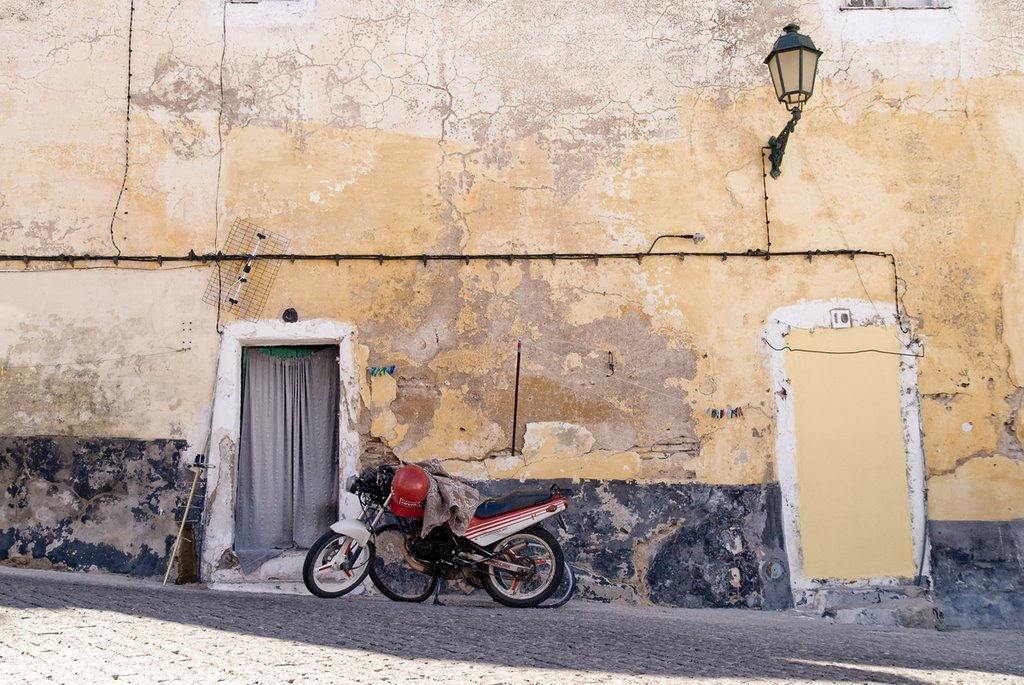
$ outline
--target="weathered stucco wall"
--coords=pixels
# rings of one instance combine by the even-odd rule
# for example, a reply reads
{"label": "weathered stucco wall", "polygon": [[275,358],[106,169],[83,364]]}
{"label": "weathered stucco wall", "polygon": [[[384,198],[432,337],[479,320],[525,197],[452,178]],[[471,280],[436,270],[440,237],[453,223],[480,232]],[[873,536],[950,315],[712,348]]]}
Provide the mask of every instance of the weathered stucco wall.
{"label": "weathered stucco wall", "polygon": [[124,439],[27,438],[5,437],[0,441],[0,476],[4,481],[7,506],[0,529],[0,544],[7,558],[34,565],[73,569],[99,569],[142,576],[163,574],[170,551],[169,537],[178,531],[170,513],[181,503],[177,490],[182,486],[181,452],[186,448],[183,441],[147,441]]}
{"label": "weathered stucco wall", "polygon": [[[15,0],[0,18],[0,32],[9,48],[0,66],[0,253],[7,255],[188,255],[224,250],[233,221],[243,217],[288,239],[297,253],[422,254],[644,252],[660,234],[704,233],[703,244],[662,238],[656,250],[743,252],[768,248],[760,146],[785,123],[761,63],[783,24],[795,19],[824,51],[816,93],[790,142],[781,178],[767,181],[772,251],[855,249],[893,253],[898,271],[883,256],[653,257],[637,260],[417,262],[283,261],[262,316],[276,320],[284,309],[355,326],[367,366],[397,366],[395,377],[364,378],[359,429],[364,448],[416,459],[438,456],[456,473],[482,479],[571,478],[767,488],[777,483],[775,386],[760,337],[771,311],[805,301],[893,303],[895,286],[909,336],[924,341],[918,384],[932,520],[1002,523],[1022,518],[1021,366],[1024,355],[1021,118],[1020,2],[991,7],[958,0],[950,11],[839,11],[839,0],[785,3],[724,0],[696,8],[675,3],[563,2],[541,14],[519,3],[269,1],[241,4],[199,0],[144,4]],[[202,301],[213,263],[7,262],[0,262],[0,435],[187,441],[187,455],[206,450],[222,313]],[[524,342],[517,452],[510,454],[516,340]]]}

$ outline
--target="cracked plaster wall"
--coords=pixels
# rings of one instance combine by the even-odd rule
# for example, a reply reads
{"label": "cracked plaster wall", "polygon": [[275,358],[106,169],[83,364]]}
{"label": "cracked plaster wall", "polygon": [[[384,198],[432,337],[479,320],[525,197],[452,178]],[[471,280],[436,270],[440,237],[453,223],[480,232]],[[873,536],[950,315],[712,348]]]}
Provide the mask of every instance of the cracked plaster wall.
{"label": "cracked plaster wall", "polygon": [[[289,237],[294,252],[398,253],[644,251],[659,234],[703,232],[701,249],[739,251],[766,246],[760,148],[785,122],[760,62],[783,24],[796,19],[824,51],[817,91],[790,143],[782,177],[768,185],[773,250],[857,248],[892,252],[898,260],[900,300],[925,348],[919,382],[932,515],[958,521],[1021,518],[1020,366],[1024,349],[1021,183],[1021,2],[992,7],[968,0],[942,11],[840,12],[834,0],[787,2],[723,0],[696,7],[674,3],[564,2],[541,14],[513,2],[261,2],[242,5],[201,0],[144,4],[14,0],[0,16],[0,35],[10,47],[0,67],[0,252],[176,254],[222,249],[233,218],[241,216]],[[440,456],[453,471],[478,478],[591,477],[737,485],[775,482],[773,389],[757,339],[771,310],[800,301],[852,298],[892,302],[892,272],[883,258],[817,259],[648,259],[636,262],[283,263],[264,314],[272,319],[290,305],[302,316],[353,323],[369,366],[397,365],[395,378],[367,378],[360,427],[365,442],[410,459]],[[0,357],[9,364],[0,381],[0,432],[11,435],[82,435],[185,439],[195,452],[205,449],[216,357],[216,311],[200,301],[212,267],[127,271],[123,265],[101,270],[0,274]],[[522,337],[524,349],[517,455],[509,456],[515,340]],[[713,419],[708,409],[742,406],[743,419]],[[131,117],[126,123],[129,40],[131,44]]]}

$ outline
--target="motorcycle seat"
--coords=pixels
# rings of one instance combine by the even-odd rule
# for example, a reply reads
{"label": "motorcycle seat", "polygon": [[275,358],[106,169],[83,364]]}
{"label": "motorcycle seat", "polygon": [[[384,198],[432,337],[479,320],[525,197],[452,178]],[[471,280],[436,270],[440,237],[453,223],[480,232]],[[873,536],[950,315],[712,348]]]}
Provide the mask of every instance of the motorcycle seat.
{"label": "motorcycle seat", "polygon": [[500,497],[486,500],[476,508],[475,517],[479,519],[493,518],[502,514],[540,504],[552,499],[553,495],[550,490],[540,490],[538,491],[515,491]]}

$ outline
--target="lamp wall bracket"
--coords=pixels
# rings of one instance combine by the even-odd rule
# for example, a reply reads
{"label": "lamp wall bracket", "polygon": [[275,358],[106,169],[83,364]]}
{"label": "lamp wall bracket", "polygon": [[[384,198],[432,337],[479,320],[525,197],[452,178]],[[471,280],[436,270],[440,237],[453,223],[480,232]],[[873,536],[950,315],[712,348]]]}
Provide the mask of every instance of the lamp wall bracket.
{"label": "lamp wall bracket", "polygon": [[768,142],[768,147],[770,151],[769,158],[772,164],[770,175],[774,178],[778,178],[781,173],[781,164],[785,151],[789,136],[794,131],[795,127],[801,116],[801,109],[795,106],[791,111],[791,117],[789,121],[778,136],[771,137]]}

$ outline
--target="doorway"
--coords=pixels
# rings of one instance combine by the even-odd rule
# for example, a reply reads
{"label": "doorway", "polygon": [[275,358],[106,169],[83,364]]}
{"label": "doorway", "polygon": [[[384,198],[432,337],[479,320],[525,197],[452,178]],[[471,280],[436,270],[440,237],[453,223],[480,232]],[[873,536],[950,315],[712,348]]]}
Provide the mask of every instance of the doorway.
{"label": "doorway", "polygon": [[[248,545],[243,541],[236,541],[237,496],[239,488],[240,446],[242,442],[243,377],[242,360],[245,348],[296,347],[334,348],[335,361],[331,363],[331,372],[338,377],[337,396],[329,419],[336,425],[336,444],[332,456],[336,469],[330,483],[336,496],[332,505],[339,518],[359,515],[359,501],[340,486],[356,474],[360,447],[357,425],[359,409],[360,370],[366,365],[357,348],[355,329],[350,324],[322,319],[311,319],[290,323],[278,320],[238,321],[224,326],[216,375],[209,438],[205,441],[209,466],[200,578],[212,586],[228,589],[244,584],[250,587],[265,587],[270,590],[289,582],[301,586],[302,551],[283,552],[250,573],[243,570],[235,549]],[[246,351],[247,368],[250,352]]]}
{"label": "doorway", "polygon": [[337,443],[338,439],[338,346],[291,346],[245,347],[242,351],[242,401],[235,525],[235,552],[244,573],[251,573],[267,561],[288,550],[308,548],[337,518],[338,482]]}

